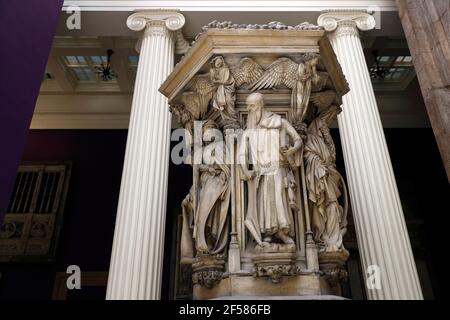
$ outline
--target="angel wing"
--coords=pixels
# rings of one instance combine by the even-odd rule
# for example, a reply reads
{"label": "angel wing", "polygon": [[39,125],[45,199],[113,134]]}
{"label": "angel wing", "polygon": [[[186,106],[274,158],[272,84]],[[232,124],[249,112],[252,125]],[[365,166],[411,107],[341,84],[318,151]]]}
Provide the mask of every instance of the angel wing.
{"label": "angel wing", "polygon": [[196,119],[202,119],[206,113],[208,108],[209,101],[212,99],[214,91],[214,86],[210,80],[209,74],[203,74],[195,77],[189,86],[189,90],[192,91],[187,91],[182,94],[182,101],[185,106],[191,113]]}
{"label": "angel wing", "polygon": [[184,92],[182,95],[182,102],[186,109],[193,115],[195,119],[200,119],[202,112],[202,104],[200,100],[200,96],[198,93],[191,91],[187,91],[189,92]]}
{"label": "angel wing", "polygon": [[295,87],[297,81],[298,71],[298,64],[288,58],[284,57],[285,58],[280,58],[275,61],[267,68],[262,76],[254,83],[250,87],[251,90],[266,89],[275,87],[281,84],[283,84],[291,89]]}
{"label": "angel wing", "polygon": [[240,60],[237,70],[233,74],[234,80],[235,78],[235,83],[236,87],[240,87],[244,84],[250,84],[254,82],[261,77],[264,72],[263,68],[257,63],[249,57],[245,57]]}
{"label": "angel wing", "polygon": [[339,100],[339,98],[334,90],[328,90],[316,93],[312,93],[310,97],[310,101],[313,105],[322,110],[326,108],[332,104],[340,105],[341,104]]}
{"label": "angel wing", "polygon": [[197,75],[194,79],[194,90],[202,95],[207,96],[213,93],[214,89],[215,88],[210,79],[210,75],[208,74],[200,74],[202,75]]}

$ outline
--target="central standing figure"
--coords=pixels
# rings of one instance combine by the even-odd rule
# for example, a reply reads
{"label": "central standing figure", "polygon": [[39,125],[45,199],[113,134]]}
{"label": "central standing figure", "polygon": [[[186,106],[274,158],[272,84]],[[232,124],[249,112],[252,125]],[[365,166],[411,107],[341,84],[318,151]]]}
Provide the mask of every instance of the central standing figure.
{"label": "central standing figure", "polygon": [[292,168],[300,162],[294,158],[299,156],[299,151],[302,145],[302,139],[290,123],[279,115],[264,110],[264,99],[262,94],[254,93],[249,95],[246,101],[248,113],[247,126],[242,138],[239,152],[240,156],[240,162],[244,179],[248,181],[248,207],[245,224],[252,236],[259,245],[263,246],[273,242],[280,242],[293,245],[295,236],[292,210],[296,207],[288,189],[296,187],[292,172]]}

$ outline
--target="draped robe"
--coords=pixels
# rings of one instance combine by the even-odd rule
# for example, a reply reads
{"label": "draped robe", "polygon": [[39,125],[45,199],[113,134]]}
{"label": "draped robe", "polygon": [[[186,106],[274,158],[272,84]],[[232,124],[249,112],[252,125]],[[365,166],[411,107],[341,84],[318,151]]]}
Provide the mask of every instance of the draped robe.
{"label": "draped robe", "polygon": [[294,142],[301,139],[293,127],[278,115],[270,112],[264,112],[262,118],[257,125],[256,130],[245,130],[249,138],[247,143],[242,143],[240,154],[248,153],[253,169],[258,174],[255,178],[256,188],[256,212],[248,211],[245,223],[250,230],[257,230],[262,236],[271,236],[275,234],[280,230],[289,231],[287,232],[292,238],[294,235],[294,229],[293,216],[289,204],[289,189],[292,182],[289,178],[293,176],[289,174],[290,170],[288,161],[280,152],[280,147],[287,145],[287,136],[291,137]]}
{"label": "draped robe", "polygon": [[211,68],[210,72],[210,76],[212,81],[216,86],[216,91],[213,96],[212,101],[212,106],[217,109],[221,111],[222,117],[227,120],[234,121],[237,119],[237,113],[235,109],[235,101],[236,97],[235,92],[235,81],[229,69],[225,64],[221,67],[217,68]]}
{"label": "draped robe", "polygon": [[338,199],[341,195],[340,188],[341,177],[335,167],[335,154],[334,145],[331,138],[327,139],[322,131],[325,130],[328,135],[330,133],[326,122],[318,116],[311,124],[308,130],[308,134],[304,154],[306,169],[306,181],[309,200],[313,203],[312,224],[315,241],[320,245],[326,247],[333,246],[338,249],[342,246],[342,235],[341,230],[343,215],[343,209],[339,204]]}
{"label": "draped robe", "polygon": [[208,150],[204,150],[203,157],[209,165],[200,165],[201,173],[198,192],[198,205],[196,213],[196,225],[194,237],[197,251],[212,254],[217,254],[222,252],[226,246],[228,237],[228,212],[230,197],[230,187],[229,182],[231,174],[230,168],[221,162],[223,161],[222,155],[216,154],[210,154]]}

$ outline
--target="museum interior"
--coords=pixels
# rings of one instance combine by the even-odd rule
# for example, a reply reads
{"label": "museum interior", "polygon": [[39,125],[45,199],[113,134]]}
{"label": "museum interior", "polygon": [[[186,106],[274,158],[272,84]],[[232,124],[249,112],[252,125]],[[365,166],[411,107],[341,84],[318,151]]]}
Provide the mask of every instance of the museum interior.
{"label": "museum interior", "polygon": [[[79,300],[105,300],[112,256],[115,229],[121,218],[117,217],[123,172],[131,131],[130,111],[138,98],[149,99],[138,81],[160,69],[152,69],[151,57],[142,62],[146,39],[137,45],[139,33],[126,26],[132,10],[82,10],[81,30],[68,30],[66,24],[69,13],[62,11],[47,64],[10,203],[0,233],[0,299]],[[417,68],[394,0],[393,6],[375,14],[377,27],[360,33],[365,69],[359,72],[369,74],[390,159],[405,223],[423,299],[438,299],[445,289],[441,281],[444,277],[442,244],[439,238],[443,217],[442,202],[449,197],[448,179],[417,74]],[[162,95],[168,97],[172,112],[170,131],[183,127],[182,113],[173,102],[185,97],[184,90],[189,90],[187,82],[203,72],[214,77],[214,68],[241,63],[263,77],[253,87],[263,94],[267,110],[275,112],[272,116],[294,130],[292,138],[296,142],[298,127],[278,115],[286,112],[276,106],[296,100],[296,106],[304,105],[299,95],[306,82],[298,80],[291,98],[289,86],[268,86],[267,76],[275,65],[287,56],[296,66],[316,61],[313,70],[320,76],[328,72],[330,81],[322,86],[334,91],[339,105],[347,91],[355,92],[349,77],[341,71],[339,54],[335,55],[322,27],[315,26],[323,10],[288,11],[192,11],[180,11],[185,20],[181,35],[192,48],[175,52],[173,73],[166,72],[157,86]],[[205,299],[219,296],[225,285],[222,278],[236,270],[239,278],[257,291],[274,284],[284,284],[294,271],[301,280],[299,291],[312,289],[315,276],[309,274],[308,245],[312,231],[305,231],[295,217],[296,232],[307,234],[286,240],[287,235],[265,236],[264,240],[251,232],[247,219],[237,226],[232,223],[216,232],[231,232],[231,241],[226,264],[221,256],[198,255],[193,265],[183,263],[185,229],[185,202],[192,186],[196,184],[195,165],[177,164],[165,157],[168,176],[166,193],[148,189],[159,197],[166,197],[165,221],[159,221],[162,237],[160,299]],[[337,275],[330,270],[326,293],[354,300],[369,299],[366,287],[366,266],[361,263],[361,247],[371,246],[371,241],[360,243],[355,208],[360,205],[351,198],[357,192],[350,187],[350,200],[346,200],[346,232],[341,234],[340,254],[345,251],[345,257],[330,254],[329,259],[340,262]],[[358,137],[348,138],[352,132],[344,134],[334,117],[329,123],[329,132],[334,142],[336,171],[350,185],[347,162],[351,157],[343,152],[346,143],[357,141]],[[229,211],[241,218],[243,205],[253,190],[250,180],[235,185],[219,197],[232,197]],[[82,271],[83,290],[68,290],[66,286],[67,268],[76,264]],[[251,100],[250,89],[236,89],[236,109],[242,122],[246,121],[245,105]],[[233,244],[244,242],[256,241],[257,258],[248,258],[244,249],[231,260]],[[268,276],[272,281],[258,282],[259,278],[242,270],[255,263],[256,274]],[[206,102],[205,118],[214,119],[207,111],[222,99],[214,92],[210,105]],[[276,253],[284,269],[276,273],[269,261]],[[225,104],[219,128],[231,128],[225,117],[229,104]],[[319,104],[317,84],[314,80],[310,101]],[[303,171],[294,172],[293,183],[302,186]],[[320,47],[320,58],[306,58],[314,46]],[[304,49],[283,56],[281,46]],[[286,41],[283,31],[295,30],[299,36]],[[305,270],[297,266],[300,250],[308,266]],[[382,246],[388,247],[394,238],[379,237]],[[226,101],[232,95],[226,83],[222,87]],[[367,101],[362,98],[347,107],[359,107]],[[255,41],[254,51],[242,51],[242,45],[252,45]],[[272,180],[257,180],[268,189]],[[208,43],[218,45],[206,56]],[[322,274],[327,274],[322,267],[324,255],[319,253]],[[257,36],[245,38],[245,29],[251,34],[258,32]],[[197,249],[202,236],[194,236]],[[170,133],[167,129],[168,137],[147,138],[169,140]],[[179,142],[171,139],[170,150]],[[370,89],[362,84],[359,93]],[[233,71],[236,83],[240,82],[237,73]],[[290,251],[294,243],[301,249]],[[349,56],[347,63],[358,64]],[[273,295],[291,295],[282,291]],[[346,112],[345,99],[341,114]],[[231,27],[222,21],[233,21]],[[121,296],[108,293],[113,299]],[[394,226],[388,233],[396,233]],[[246,226],[250,231],[244,237]]]}

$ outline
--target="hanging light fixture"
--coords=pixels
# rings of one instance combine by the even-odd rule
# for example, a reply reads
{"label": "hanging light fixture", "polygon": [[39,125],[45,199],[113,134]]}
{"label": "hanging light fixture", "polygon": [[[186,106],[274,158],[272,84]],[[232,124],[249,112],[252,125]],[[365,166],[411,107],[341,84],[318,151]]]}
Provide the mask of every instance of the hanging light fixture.
{"label": "hanging light fixture", "polygon": [[106,66],[102,63],[101,62],[101,67],[96,67],[98,73],[102,80],[103,81],[110,81],[117,77],[115,73],[111,68],[110,64],[111,60],[111,56],[115,53],[114,52],[111,48],[106,51],[107,55],[107,61]]}
{"label": "hanging light fixture", "polygon": [[378,79],[382,80],[385,78],[386,70],[382,67],[381,67],[379,63],[378,50],[374,50],[373,49],[372,54],[374,57],[375,62],[376,66],[375,68],[371,68],[371,73],[370,75],[372,79]]}

